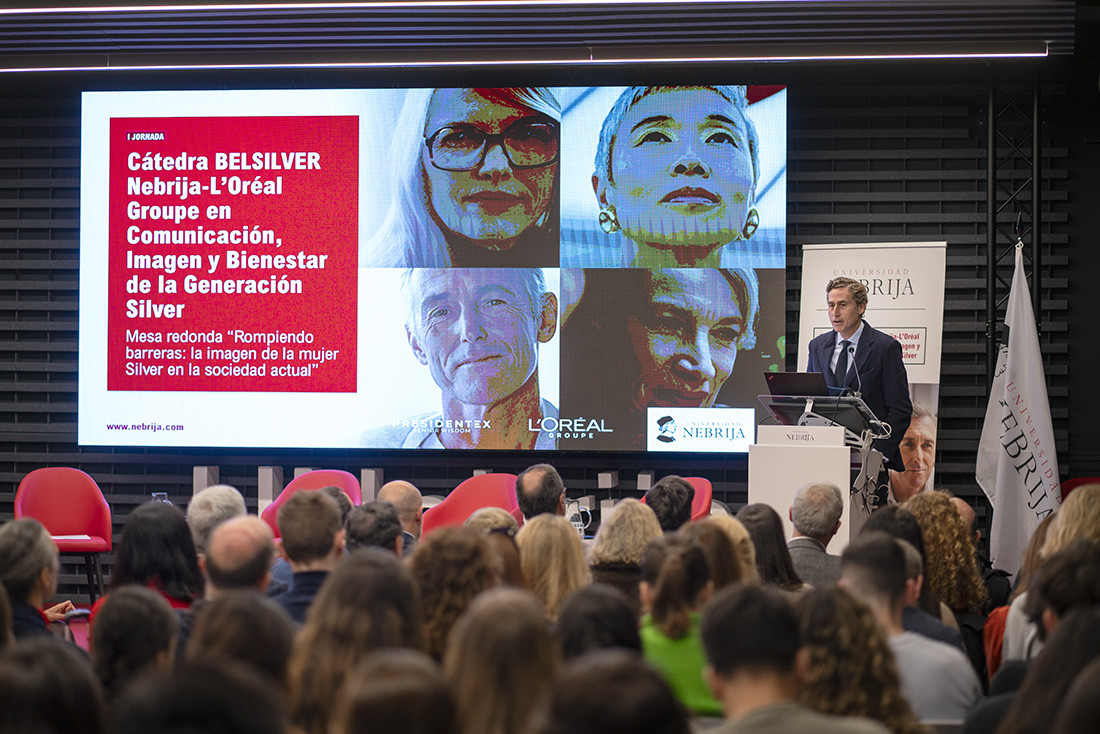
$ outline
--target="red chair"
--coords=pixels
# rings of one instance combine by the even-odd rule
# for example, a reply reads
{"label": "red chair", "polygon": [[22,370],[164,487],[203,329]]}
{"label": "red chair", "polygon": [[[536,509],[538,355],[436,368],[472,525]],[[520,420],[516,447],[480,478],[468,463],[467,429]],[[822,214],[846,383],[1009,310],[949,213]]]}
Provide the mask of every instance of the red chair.
{"label": "red chair", "polygon": [[1080,486],[1088,484],[1096,484],[1100,483],[1100,477],[1079,477],[1065,480],[1060,483],[1060,493],[1063,502],[1073,490]]}
{"label": "red chair", "polygon": [[522,515],[518,507],[515,492],[516,475],[507,473],[490,473],[474,476],[461,482],[443,501],[423,513],[422,535],[426,535],[438,527],[460,525],[477,510],[484,507],[493,506],[503,508],[515,517],[522,524]]}
{"label": "red chair", "polygon": [[48,467],[32,471],[19,483],[14,502],[14,518],[35,518],[45,527],[62,553],[78,553],[84,556],[90,602],[94,603],[104,589],[100,554],[112,550],[112,520],[111,510],[96,482],[85,472],[70,467]]}
{"label": "red chair", "polygon": [[340,470],[314,470],[303,474],[293,479],[280,493],[276,499],[261,512],[260,516],[272,529],[277,539],[281,537],[277,524],[277,515],[279,510],[289,497],[296,492],[302,490],[316,490],[331,486],[335,486],[341,489],[350,499],[353,505],[360,505],[362,501],[360,483],[353,474]]}
{"label": "red chair", "polygon": [[[713,495],[712,485],[710,480],[700,477],[684,477],[685,481],[692,485],[694,492],[691,508],[691,522],[710,515]],[[640,499],[641,503],[646,504],[646,499],[647,494]]]}

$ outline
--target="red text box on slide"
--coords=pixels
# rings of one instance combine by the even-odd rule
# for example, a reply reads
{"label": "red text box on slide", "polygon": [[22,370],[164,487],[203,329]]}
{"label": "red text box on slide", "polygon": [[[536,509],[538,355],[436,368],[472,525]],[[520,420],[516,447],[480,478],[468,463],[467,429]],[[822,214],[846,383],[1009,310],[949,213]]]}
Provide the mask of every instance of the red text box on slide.
{"label": "red text box on slide", "polygon": [[356,388],[358,221],[358,119],[353,116],[297,116],[293,117],[115,118],[111,120],[109,213],[108,390],[354,392]]}

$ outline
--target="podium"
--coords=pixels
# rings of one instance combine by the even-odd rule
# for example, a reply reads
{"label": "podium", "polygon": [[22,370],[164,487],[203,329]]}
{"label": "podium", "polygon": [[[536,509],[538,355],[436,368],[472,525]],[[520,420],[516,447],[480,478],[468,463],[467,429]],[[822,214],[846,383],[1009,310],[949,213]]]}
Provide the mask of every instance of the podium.
{"label": "podium", "polygon": [[[790,531],[788,510],[797,488],[810,481],[830,481],[842,488],[851,487],[851,500],[842,519],[842,527],[838,535],[845,544],[852,533],[857,532],[871,511],[876,484],[883,468],[883,456],[872,447],[873,440],[890,436],[890,426],[878,420],[860,397],[765,395],[758,398],[779,424],[758,426],[757,444],[749,447],[749,502],[765,501],[778,511]],[[859,471],[855,481],[851,481],[853,452],[857,454]]]}

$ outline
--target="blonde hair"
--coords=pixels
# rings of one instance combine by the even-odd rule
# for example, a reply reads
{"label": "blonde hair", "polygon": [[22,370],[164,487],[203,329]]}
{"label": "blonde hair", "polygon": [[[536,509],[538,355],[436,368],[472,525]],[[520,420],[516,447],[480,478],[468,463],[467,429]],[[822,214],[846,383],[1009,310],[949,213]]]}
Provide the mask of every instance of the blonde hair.
{"label": "blonde hair", "polygon": [[802,641],[809,654],[809,663],[800,699],[803,704],[823,714],[864,717],[880,721],[895,734],[916,734],[926,732],[901,692],[898,670],[884,631],[868,608],[844,590],[835,588],[809,591],[796,602]]}
{"label": "blonde hair", "polygon": [[1100,484],[1086,484],[1076,488],[1067,496],[1058,510],[1049,528],[1045,542],[1040,550],[1040,558],[1045,561],[1075,540],[1083,538],[1100,543]]}
{"label": "blonde hair", "polygon": [[557,649],[551,637],[539,601],[529,593],[518,589],[502,588],[488,591],[477,597],[457,623],[443,662],[444,676],[451,689],[457,708],[458,731],[464,734],[518,734],[526,730],[532,716],[553,683],[559,664]]}
{"label": "blonde hair", "polygon": [[565,518],[555,515],[543,514],[531,519],[520,530],[516,537],[523,573],[530,589],[543,604],[547,618],[551,620],[556,619],[562,603],[575,590],[589,583],[590,576],[583,545],[578,533]]}
{"label": "blonde hair", "polygon": [[947,495],[940,491],[918,493],[901,506],[912,513],[921,529],[925,550],[925,578],[933,595],[954,611],[979,611],[989,597],[977,565],[976,551],[967,525]]}
{"label": "blonde hair", "polygon": [[650,507],[633,498],[626,498],[617,504],[599,527],[589,553],[589,564],[616,563],[640,564],[643,555],[648,542],[662,536],[662,530],[655,513]]}
{"label": "blonde hair", "polygon": [[733,543],[738,563],[741,569],[741,581],[748,583],[759,583],[761,579],[757,567],[756,560],[755,547],[747,530],[737,518],[731,515],[712,515],[709,519],[725,532]]}
{"label": "blonde hair", "polygon": [[463,524],[466,527],[475,529],[485,533],[495,530],[506,530],[513,534],[518,531],[519,525],[517,520],[505,509],[498,507],[484,507],[477,510],[467,518]]}

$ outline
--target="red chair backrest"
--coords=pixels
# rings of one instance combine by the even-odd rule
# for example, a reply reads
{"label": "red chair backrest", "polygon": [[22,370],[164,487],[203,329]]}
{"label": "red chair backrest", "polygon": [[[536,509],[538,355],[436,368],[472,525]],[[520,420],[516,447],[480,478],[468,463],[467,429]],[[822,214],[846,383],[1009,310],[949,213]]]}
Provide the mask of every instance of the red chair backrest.
{"label": "red chair backrest", "polygon": [[479,509],[490,506],[500,507],[511,513],[521,523],[522,515],[519,510],[515,494],[516,475],[508,473],[490,473],[475,476],[463,481],[440,503],[425,511],[423,517],[422,536],[439,527],[460,525],[472,514]]}
{"label": "red chair backrest", "polygon": [[1078,487],[1088,484],[1100,484],[1100,477],[1079,477],[1065,480],[1060,483],[1060,491],[1063,502],[1071,492]]}
{"label": "red chair backrest", "polygon": [[353,505],[360,505],[362,501],[360,483],[353,474],[342,470],[323,470],[307,472],[293,479],[283,490],[275,500],[262,511],[260,516],[272,529],[276,538],[281,537],[277,524],[277,517],[278,511],[290,496],[300,490],[316,490],[330,486],[339,487],[350,499]]}
{"label": "red chair backrest", "polygon": [[106,550],[110,550],[112,537],[111,510],[95,480],[83,471],[68,467],[47,467],[32,471],[23,478],[17,490],[14,503],[14,518],[30,517],[39,520],[51,535],[86,535],[101,538],[106,542]]}

